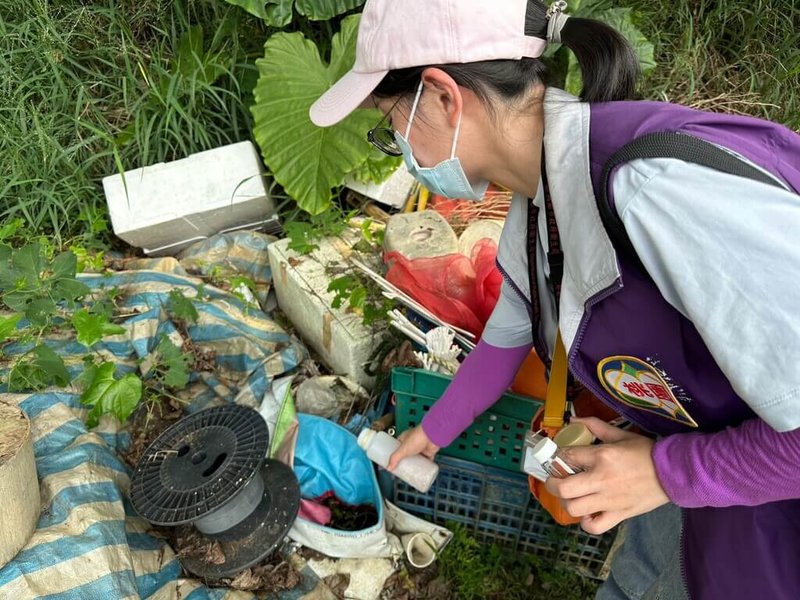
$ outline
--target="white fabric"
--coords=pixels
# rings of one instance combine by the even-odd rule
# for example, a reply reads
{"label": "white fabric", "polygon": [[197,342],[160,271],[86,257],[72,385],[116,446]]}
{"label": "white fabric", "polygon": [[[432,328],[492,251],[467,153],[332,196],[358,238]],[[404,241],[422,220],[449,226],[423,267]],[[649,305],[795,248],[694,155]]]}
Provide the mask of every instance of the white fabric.
{"label": "white fabric", "polygon": [[494,347],[505,348],[515,348],[532,343],[531,323],[525,303],[509,284],[504,282],[496,305],[482,335],[482,340]]}
{"label": "white fabric", "polygon": [[[775,187],[727,175],[701,166],[668,159],[638,160],[620,167],[613,181],[615,202],[638,253],[666,300],[695,324],[714,357],[736,391],[760,417],[780,432],[800,427],[800,285],[800,198]],[[545,99],[545,152],[551,193],[565,259],[559,322],[566,349],[572,346],[587,300],[614,284],[619,276],[615,252],[599,217],[590,178],[588,155],[589,107],[561,90],[548,89]],[[515,195],[499,245],[498,260],[525,297],[529,297],[526,248],[527,199]],[[528,310],[507,284],[482,337],[490,344],[509,348],[530,342],[530,325],[522,332]],[[542,323],[550,349],[555,322],[546,302],[542,302]],[[541,284],[544,264],[538,259],[540,301],[550,297]],[[539,237],[546,231],[545,212],[539,211]]]}
{"label": "white fabric", "polygon": [[[548,167],[549,185],[565,258],[560,304],[559,326],[565,346],[570,348],[577,332],[586,302],[596,294],[610,287],[620,277],[614,249],[604,230],[597,208],[590,178],[588,141],[589,137],[589,106],[562,90],[549,87],[544,98],[545,120],[545,133],[544,148]],[[517,286],[529,298],[526,251],[526,198],[515,194],[498,248],[498,260],[514,282],[523,282]],[[540,209],[539,216],[540,222],[545,220],[544,211]],[[540,223],[540,232],[547,226]]]}

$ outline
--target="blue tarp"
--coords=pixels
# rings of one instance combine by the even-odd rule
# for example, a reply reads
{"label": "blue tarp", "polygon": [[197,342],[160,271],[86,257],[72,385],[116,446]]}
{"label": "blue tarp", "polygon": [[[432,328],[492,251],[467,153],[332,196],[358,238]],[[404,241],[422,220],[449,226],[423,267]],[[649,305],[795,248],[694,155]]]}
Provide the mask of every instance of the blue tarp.
{"label": "blue tarp", "polygon": [[[0,570],[0,599],[45,598],[49,600],[117,600],[136,598],[159,600],[242,600],[254,597],[249,593],[209,588],[195,580],[181,578],[181,568],[172,549],[165,542],[148,534],[149,525],[133,513],[126,498],[130,471],[117,455],[130,444],[130,435],[112,418],[104,418],[92,432],[84,424],[87,409],[78,402],[78,395],[67,390],[26,395],[2,394],[0,399],[20,406],[30,416],[42,503],[42,513],[34,536],[18,555]],[[270,238],[254,233],[236,233],[211,239],[192,251],[179,262],[174,259],[145,259],[126,271],[105,275],[81,275],[81,279],[95,290],[117,288],[121,311],[129,316],[121,323],[128,331],[96,345],[103,358],[116,361],[118,373],[135,370],[165,333],[180,343],[178,328],[167,316],[168,293],[176,289],[193,298],[202,284],[203,299],[194,302],[201,318],[187,330],[196,345],[215,351],[219,365],[214,375],[195,372],[187,389],[180,393],[194,411],[226,401],[257,406],[273,379],[292,371],[306,356],[303,346],[258,308],[189,274],[188,269],[207,270],[214,265],[217,276],[245,271],[263,293],[271,282],[266,249]],[[80,372],[87,349],[71,338],[46,340],[62,356],[73,374]],[[288,600],[304,596],[303,589],[279,596]]]}

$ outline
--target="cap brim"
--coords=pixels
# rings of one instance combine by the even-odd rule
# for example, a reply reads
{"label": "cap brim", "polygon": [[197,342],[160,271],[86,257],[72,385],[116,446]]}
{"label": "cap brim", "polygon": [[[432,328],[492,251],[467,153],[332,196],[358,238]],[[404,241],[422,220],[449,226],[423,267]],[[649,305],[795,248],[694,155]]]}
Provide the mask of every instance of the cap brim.
{"label": "cap brim", "polygon": [[311,120],[315,125],[322,127],[332,126],[344,119],[357,108],[361,106],[364,101],[378,85],[389,71],[383,71],[372,73],[358,73],[351,70],[340,79],[312,105],[309,112]]}

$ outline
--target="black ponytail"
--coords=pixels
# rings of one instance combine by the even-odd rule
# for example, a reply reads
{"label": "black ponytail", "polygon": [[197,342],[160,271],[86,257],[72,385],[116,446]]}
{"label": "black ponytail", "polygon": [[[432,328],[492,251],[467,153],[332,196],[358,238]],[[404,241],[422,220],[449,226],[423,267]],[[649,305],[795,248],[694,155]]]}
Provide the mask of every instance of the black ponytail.
{"label": "black ponytail", "polygon": [[[566,46],[575,55],[581,70],[583,85],[580,97],[585,102],[601,102],[633,99],[640,70],[637,57],[632,47],[624,36],[611,27],[599,21],[571,16],[565,23],[560,35],[562,45]],[[546,15],[546,7],[540,1],[530,0],[526,17],[526,34],[546,38],[548,21]]]}
{"label": "black ponytail", "polygon": [[[588,102],[600,102],[633,99],[639,71],[638,60],[631,46],[623,36],[611,27],[595,20],[570,17],[561,31],[561,42],[575,54],[581,69],[583,81],[582,100]],[[524,58],[519,60],[497,60],[445,65],[431,65],[394,70],[385,77],[373,93],[379,97],[409,96],[415,93],[423,70],[431,66],[440,68],[453,78],[457,84],[471,90],[484,101],[488,101],[491,92],[508,101],[518,100],[531,86],[544,83],[546,67],[540,59]],[[547,7],[538,0],[529,0],[525,26],[525,34],[546,39],[548,20],[546,16]]]}

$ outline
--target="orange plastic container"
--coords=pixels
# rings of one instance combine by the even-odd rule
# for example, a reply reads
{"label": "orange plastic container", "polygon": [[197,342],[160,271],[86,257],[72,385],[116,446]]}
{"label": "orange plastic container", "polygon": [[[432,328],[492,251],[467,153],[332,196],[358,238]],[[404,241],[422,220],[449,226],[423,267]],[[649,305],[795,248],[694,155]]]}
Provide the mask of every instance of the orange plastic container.
{"label": "orange plastic container", "polygon": [[[528,479],[530,492],[539,502],[542,506],[553,518],[558,524],[566,526],[576,524],[580,522],[580,518],[573,517],[566,512],[561,504],[560,499],[552,495],[545,487],[545,483],[530,475]],[[544,407],[537,412],[531,424],[532,431],[540,431],[540,424],[544,411]],[[551,439],[558,430],[547,430],[546,432]]]}
{"label": "orange plastic container", "polygon": [[[559,499],[551,494],[545,487],[544,483],[529,475],[529,488],[532,494],[552,517],[558,523],[562,525],[572,525],[580,522],[580,518],[570,516],[563,508]],[[594,416],[608,422],[619,416],[587,390],[581,390],[573,401],[576,414],[581,417]],[[533,419],[531,425],[533,432],[542,429],[541,422],[545,407],[541,407]],[[552,439],[560,429],[544,428],[545,433]]]}
{"label": "orange plastic container", "polygon": [[531,350],[518,372],[514,382],[511,387],[512,391],[519,394],[535,398],[546,398],[547,383],[544,365],[534,350]]}

